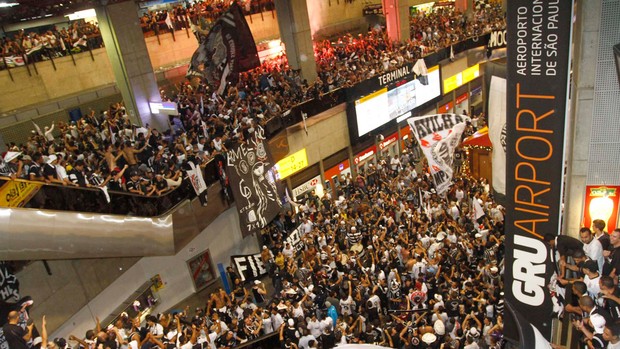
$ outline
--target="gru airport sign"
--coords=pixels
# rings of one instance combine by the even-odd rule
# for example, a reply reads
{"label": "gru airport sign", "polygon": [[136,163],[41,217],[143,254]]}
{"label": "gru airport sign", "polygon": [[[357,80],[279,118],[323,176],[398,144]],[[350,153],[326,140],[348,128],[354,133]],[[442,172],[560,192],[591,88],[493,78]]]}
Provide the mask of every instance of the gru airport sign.
{"label": "gru airport sign", "polygon": [[571,34],[573,0],[510,0],[507,9],[507,76],[506,209],[507,213],[505,225],[506,245],[505,296],[511,315],[506,316],[505,337],[512,340],[519,340],[521,348],[538,348],[536,338],[549,340],[552,332],[551,325],[553,302],[548,286],[555,269],[547,246],[542,239],[546,233],[558,234],[560,230],[561,198],[563,179],[565,126],[566,120]]}

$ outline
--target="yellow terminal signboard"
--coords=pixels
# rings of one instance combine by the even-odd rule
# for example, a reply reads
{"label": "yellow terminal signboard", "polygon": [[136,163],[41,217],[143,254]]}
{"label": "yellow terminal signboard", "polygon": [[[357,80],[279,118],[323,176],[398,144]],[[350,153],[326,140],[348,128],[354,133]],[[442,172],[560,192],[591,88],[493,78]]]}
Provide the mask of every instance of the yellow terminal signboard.
{"label": "yellow terminal signboard", "polygon": [[308,165],[307,153],[305,148],[304,148],[292,154],[277,162],[275,166],[276,170],[277,170],[279,179],[283,179],[307,167]]}
{"label": "yellow terminal signboard", "polygon": [[448,78],[443,80],[444,88],[443,93],[445,94],[463,85],[464,84],[469,82],[480,76],[479,68],[479,64],[468,68],[459,73]]}

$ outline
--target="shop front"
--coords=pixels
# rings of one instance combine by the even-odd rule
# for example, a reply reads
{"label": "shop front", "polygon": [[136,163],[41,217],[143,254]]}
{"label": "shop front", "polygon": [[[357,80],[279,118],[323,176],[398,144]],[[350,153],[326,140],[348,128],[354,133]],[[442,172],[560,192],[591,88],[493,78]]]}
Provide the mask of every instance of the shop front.
{"label": "shop front", "polygon": [[380,152],[382,158],[390,157],[390,158],[394,156],[399,154],[398,143],[399,135],[398,131],[388,136],[378,143]]}
{"label": "shop front", "polygon": [[472,115],[469,115],[469,94],[466,90],[462,93],[457,95],[454,102],[455,102],[455,113],[461,115],[466,114],[472,117]]}
{"label": "shop front", "polygon": [[350,163],[348,159],[345,159],[344,161],[328,169],[326,169],[324,173],[325,183],[324,187],[326,192],[330,192],[335,198],[342,184],[341,179],[345,179],[351,172]]}
{"label": "shop front", "polygon": [[304,170],[295,174],[290,177],[290,181],[294,200],[299,202],[306,198],[307,194],[314,190],[316,195],[322,197],[324,192],[321,177],[319,164],[317,164],[310,166]]}
{"label": "shop front", "polygon": [[377,146],[373,145],[355,155],[354,160],[354,164],[356,167],[357,174],[361,171],[365,171],[370,163],[374,163],[376,157],[377,151]]}

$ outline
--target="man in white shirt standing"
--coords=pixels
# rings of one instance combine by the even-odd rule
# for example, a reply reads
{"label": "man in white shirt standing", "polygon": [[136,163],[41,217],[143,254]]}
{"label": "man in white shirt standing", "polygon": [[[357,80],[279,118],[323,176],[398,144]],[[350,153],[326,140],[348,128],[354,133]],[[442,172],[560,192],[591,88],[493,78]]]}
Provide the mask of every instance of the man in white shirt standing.
{"label": "man in white shirt standing", "polygon": [[601,242],[597,239],[595,239],[590,229],[586,227],[580,228],[580,239],[584,245],[583,244],[583,249],[586,255],[592,260],[597,262],[599,271],[602,270],[604,262],[603,250]]}

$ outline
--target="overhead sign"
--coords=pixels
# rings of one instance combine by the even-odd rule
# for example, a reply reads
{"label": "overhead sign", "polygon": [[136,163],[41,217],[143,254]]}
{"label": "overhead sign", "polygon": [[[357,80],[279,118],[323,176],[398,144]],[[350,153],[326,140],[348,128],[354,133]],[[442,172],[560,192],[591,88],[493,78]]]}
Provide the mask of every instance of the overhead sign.
{"label": "overhead sign", "polygon": [[443,80],[443,88],[444,86],[443,93],[445,94],[471,81],[480,76],[479,64],[477,64],[464,70],[450,77]]}
{"label": "overhead sign", "polygon": [[363,14],[364,16],[371,15],[379,15],[383,14],[383,6],[380,4],[371,4],[373,5],[368,5],[363,8]]}
{"label": "overhead sign", "polygon": [[382,150],[394,143],[397,142],[398,138],[398,132],[397,132],[393,134],[384,139],[383,141],[379,143],[379,148]]}
{"label": "overhead sign", "polygon": [[573,1],[509,0],[507,10],[507,21],[506,150],[506,207],[505,236],[506,265],[504,290],[506,301],[514,306],[516,316],[506,316],[503,335],[508,339],[521,342],[519,348],[542,348],[524,338],[525,329],[515,319],[519,314],[527,321],[524,327],[537,329],[547,341],[551,338],[554,302],[549,283],[556,269],[552,260],[548,245],[543,242],[545,233],[559,234],[561,230],[562,202],[562,187],[564,180],[564,149],[566,114],[568,97]]}
{"label": "overhead sign", "polygon": [[356,165],[362,162],[375,155],[376,153],[376,146],[373,145],[357,155],[354,159],[354,162]]}
{"label": "overhead sign", "polygon": [[297,197],[307,192],[315,189],[319,183],[320,183],[321,179],[320,175],[317,175],[317,176],[295,188],[293,188],[293,197]]}
{"label": "overhead sign", "polygon": [[283,179],[307,167],[308,165],[307,153],[305,148],[304,148],[284,158],[276,163],[275,167],[277,171],[279,179]]}
{"label": "overhead sign", "polygon": [[492,49],[506,47],[506,30],[498,30],[490,33],[489,40],[487,44],[488,49]]}
{"label": "overhead sign", "polygon": [[461,104],[467,100],[468,98],[469,97],[467,92],[457,97],[455,101],[457,105]]}

